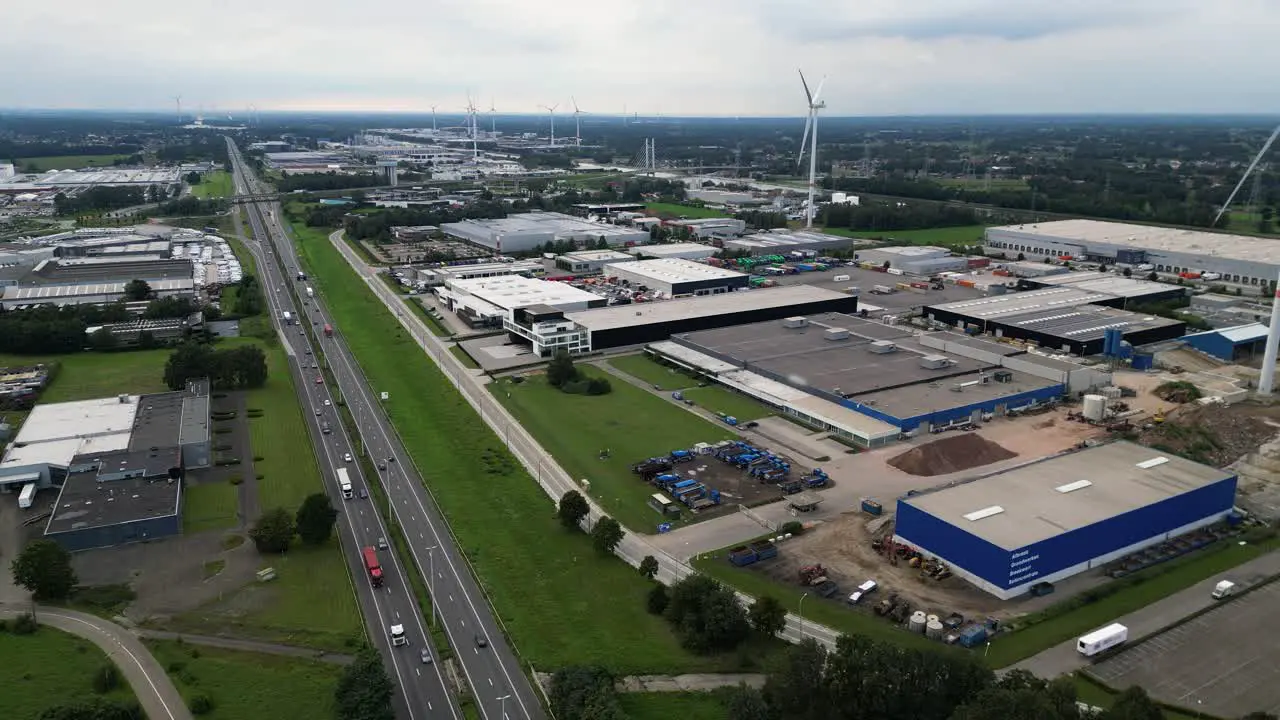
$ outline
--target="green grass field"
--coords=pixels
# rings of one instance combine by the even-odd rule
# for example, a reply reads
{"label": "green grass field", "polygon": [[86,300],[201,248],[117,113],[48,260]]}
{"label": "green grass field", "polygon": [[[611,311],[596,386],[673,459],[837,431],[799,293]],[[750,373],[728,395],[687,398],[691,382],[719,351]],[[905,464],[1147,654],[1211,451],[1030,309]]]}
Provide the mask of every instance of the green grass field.
{"label": "green grass field", "polygon": [[[106,655],[91,642],[43,625],[36,633],[29,635],[0,634],[0,666],[4,667],[4,688],[0,693],[0,718],[19,720],[36,717],[45,709],[76,700],[85,700],[97,696],[91,685],[92,674],[100,667],[110,662]],[[119,700],[133,700],[133,694],[122,678],[122,687],[107,696]]]}
{"label": "green grass field", "polygon": [[681,390],[697,386],[698,380],[673,368],[666,367],[650,359],[643,354],[614,357],[607,360],[607,364],[623,372],[663,391]]}
{"label": "green grass field", "polygon": [[720,210],[674,203],[647,203],[646,208],[649,212],[658,214],[660,216],[668,216],[674,218],[686,217],[692,219],[730,217],[728,213]]}
{"label": "green grass field", "polygon": [[472,369],[480,369],[479,364],[467,353],[465,349],[456,344],[449,347],[449,352],[455,357],[466,367]]}
{"label": "green grass field", "polygon": [[758,419],[775,413],[770,408],[753,399],[707,381],[706,387],[698,387],[699,380],[661,364],[642,354],[612,358],[606,362],[616,369],[664,392],[680,390],[684,397],[692,401],[699,407],[715,412],[736,417],[740,420]]}
{"label": "green grass field", "polygon": [[680,648],[667,623],[643,611],[648,584],[632,569],[614,558],[598,556],[581,533],[565,530],[555,521],[552,503],[459,394],[449,385],[438,368],[423,354],[327,240],[327,233],[294,225],[302,255],[348,343],[374,387],[390,392],[389,413],[426,483],[435,496],[523,660],[542,669],[574,664],[600,664],[620,673],[739,670],[738,656],[695,658]]}
{"label": "green grass field", "polygon": [[163,381],[164,366],[171,352],[167,349],[155,349],[102,353],[88,352],[46,356],[0,355],[0,367],[28,366],[40,363],[58,362],[60,366],[58,374],[40,397],[41,403],[60,402],[108,397],[124,392],[135,394],[167,391]]}
{"label": "green grass field", "polygon": [[123,154],[108,154],[106,155],[76,155],[18,158],[16,166],[19,172],[23,172],[29,165],[33,165],[41,172],[49,170],[78,169],[92,167],[111,167],[114,161],[124,159],[130,156]]}
{"label": "green grass field", "polygon": [[192,194],[198,198],[207,199],[232,197],[235,193],[234,181],[231,173],[224,171],[214,171],[204,176],[201,183],[192,187]]}
{"label": "green grass field", "polygon": [[965,245],[981,245],[986,225],[965,226],[916,230],[870,231],[854,231],[843,228],[823,228],[823,232],[847,237],[866,238],[883,238],[888,244],[913,245],[934,245],[952,248]]}
{"label": "green grass field", "polygon": [[973,178],[938,178],[934,180],[941,186],[975,190],[989,189],[993,191],[1000,190],[1029,190],[1030,188],[1026,181],[1020,178],[993,178],[989,180],[981,177]]}
{"label": "green grass field", "polygon": [[728,709],[722,693],[700,692],[636,692],[619,694],[620,703],[629,720],[726,720]]}
{"label": "green grass field", "polygon": [[255,473],[264,477],[257,481],[259,502],[264,509],[280,506],[295,510],[306,496],[323,490],[321,476],[303,412],[312,413],[313,408],[300,408],[285,352],[279,344],[273,342],[264,346],[268,364],[268,379],[264,387],[249,391],[245,401],[247,409],[262,409],[262,416],[248,419],[255,457],[262,457],[253,463]]}
{"label": "green grass field", "polygon": [[342,668],[338,665],[312,660],[197,646],[171,641],[148,640],[146,643],[189,704],[196,695],[207,695],[213,702],[214,710],[200,717],[210,720],[275,720],[279,718],[324,718],[332,716],[334,691]]}
{"label": "green grass field", "polygon": [[[535,376],[518,385],[502,382],[489,385],[498,399],[572,477],[590,479],[590,494],[609,513],[627,527],[650,532],[659,519],[645,503],[654,490],[630,471],[631,465],[646,458],[704,442],[714,443],[733,436],[726,427],[713,424],[673,403],[616,378],[611,378],[613,392],[603,396],[569,395],[549,386],[542,376]],[[579,366],[591,374],[608,377],[602,371],[588,366]],[[611,455],[603,461],[598,457],[603,449],[609,449]]]}
{"label": "green grass field", "polygon": [[184,534],[208,530],[232,528],[238,524],[237,509],[237,487],[228,482],[223,481],[186,485],[183,489],[184,494],[182,519]]}

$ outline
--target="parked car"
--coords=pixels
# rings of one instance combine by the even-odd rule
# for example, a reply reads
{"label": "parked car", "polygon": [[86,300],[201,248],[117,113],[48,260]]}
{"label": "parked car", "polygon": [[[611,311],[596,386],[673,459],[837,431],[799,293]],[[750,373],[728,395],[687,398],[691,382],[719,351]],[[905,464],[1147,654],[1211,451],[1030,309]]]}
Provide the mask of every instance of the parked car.
{"label": "parked car", "polygon": [[868,580],[859,585],[856,591],[851,594],[848,599],[848,604],[856,604],[869,594],[877,589],[878,585],[876,581],[872,580]]}

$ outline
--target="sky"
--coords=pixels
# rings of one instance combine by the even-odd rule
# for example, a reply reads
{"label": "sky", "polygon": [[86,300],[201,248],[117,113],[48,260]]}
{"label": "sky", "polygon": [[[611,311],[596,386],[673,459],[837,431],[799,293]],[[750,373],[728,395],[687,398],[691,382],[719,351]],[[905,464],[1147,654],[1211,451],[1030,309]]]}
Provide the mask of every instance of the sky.
{"label": "sky", "polygon": [[167,109],[180,94],[184,109],[216,115],[258,110],[417,111],[461,112],[470,94],[482,111],[543,114],[542,105],[599,114],[638,113],[643,116],[785,116],[805,113],[805,98],[796,69],[803,69],[814,87],[826,76],[822,94],[828,116],[1079,113],[1280,113],[1273,68],[1280,66],[1280,0],[752,0],[380,0],[371,3],[342,0],[62,0],[14,3],[2,13],[7,30],[0,45],[0,107],[40,108]]}

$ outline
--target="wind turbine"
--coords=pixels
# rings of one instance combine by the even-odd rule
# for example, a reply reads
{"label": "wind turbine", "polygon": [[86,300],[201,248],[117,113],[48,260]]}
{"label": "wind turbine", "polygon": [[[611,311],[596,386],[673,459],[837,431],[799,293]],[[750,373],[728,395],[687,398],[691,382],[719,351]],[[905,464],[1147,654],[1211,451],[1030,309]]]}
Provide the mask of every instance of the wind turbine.
{"label": "wind turbine", "polygon": [[468,96],[468,103],[466,109],[469,115],[469,125],[470,133],[473,145],[473,162],[478,162],[478,153],[477,138],[478,130],[476,124],[477,114],[477,109],[469,94]]}
{"label": "wind turbine", "polygon": [[437,132],[436,118],[436,111],[437,105],[431,105],[433,124],[432,128],[433,130],[433,135]]}
{"label": "wind turbine", "polygon": [[579,148],[581,144],[580,125],[580,115],[585,113],[585,111],[581,111],[579,107],[577,106],[575,98],[571,97],[574,109],[575,129],[575,146]]}
{"label": "wind turbine", "polygon": [[1277,126],[1262,148],[1254,158],[1220,210],[1214,220],[1213,225],[1216,227],[1220,219],[1228,210],[1232,202],[1236,195],[1250,176],[1259,162],[1267,153],[1270,149],[1272,145],[1280,134],[1280,126]]}
{"label": "wind turbine", "polygon": [[806,94],[808,111],[805,128],[797,160],[797,170],[802,165],[806,141],[810,142],[809,158],[808,199],[806,210],[806,228],[812,228],[815,211],[816,172],[816,158],[818,111],[825,108],[825,103],[820,100],[820,94],[825,83],[825,76],[820,82],[815,92],[811,92],[802,71],[798,71]]}
{"label": "wind turbine", "polygon": [[491,134],[496,136],[496,108],[494,104],[492,97],[491,100],[491,106],[489,111],[491,118]]}
{"label": "wind turbine", "polygon": [[175,104],[176,102],[177,121],[180,125],[182,121],[181,96],[174,96]]}
{"label": "wind turbine", "polygon": [[553,148],[555,144],[554,125],[554,114],[557,107],[558,109],[558,103],[549,106],[545,105],[538,106],[549,111],[551,127],[550,138],[550,143]]}

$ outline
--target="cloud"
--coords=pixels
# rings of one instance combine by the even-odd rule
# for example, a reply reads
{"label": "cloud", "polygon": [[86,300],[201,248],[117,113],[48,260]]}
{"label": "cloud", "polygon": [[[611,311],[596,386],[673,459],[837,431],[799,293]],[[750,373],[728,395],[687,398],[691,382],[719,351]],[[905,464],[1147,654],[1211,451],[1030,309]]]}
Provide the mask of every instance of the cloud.
{"label": "cloud", "polygon": [[470,95],[487,108],[490,98],[501,112],[538,112],[538,104],[568,104],[570,95],[594,114],[637,112],[648,115],[800,115],[804,102],[795,67],[812,77],[829,76],[823,95],[830,115],[1116,112],[1280,112],[1280,99],[1265,91],[1280,57],[1272,28],[1280,27],[1280,8],[1271,0],[1121,0],[942,0],[838,2],[834,0],[558,0],[552,4],[496,0],[385,0],[372,4],[338,0],[238,0],[178,4],[156,0],[61,0],[57,3],[17,3],[5,11],[6,28],[15,28],[0,45],[0,67],[6,68],[0,105],[22,107],[169,108],[180,93],[186,106],[236,111],[251,104],[261,108],[424,110],[434,104],[458,113]]}

